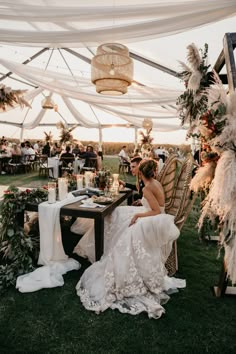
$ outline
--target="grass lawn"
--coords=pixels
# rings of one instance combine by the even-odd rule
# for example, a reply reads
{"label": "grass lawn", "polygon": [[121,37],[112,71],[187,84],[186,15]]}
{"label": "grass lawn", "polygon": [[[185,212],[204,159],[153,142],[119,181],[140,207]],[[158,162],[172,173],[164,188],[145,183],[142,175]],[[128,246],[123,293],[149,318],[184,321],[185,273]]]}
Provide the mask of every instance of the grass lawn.
{"label": "grass lawn", "polygon": [[[160,320],[149,319],[145,313],[135,316],[122,314],[117,311],[108,310],[101,314],[97,315],[84,309],[75,291],[75,287],[85,267],[78,271],[71,272],[64,276],[65,284],[62,288],[44,289],[34,293],[22,294],[12,288],[2,295],[0,303],[0,353],[165,353],[236,353],[236,297],[217,298],[212,295],[211,287],[217,283],[221,266],[221,259],[217,259],[218,251],[216,243],[200,242],[195,226],[197,218],[195,210],[191,214],[182,231],[178,241],[179,271],[178,276],[186,279],[187,287],[178,293],[172,295],[170,301],[165,305],[166,313]],[[21,177],[22,185],[34,185],[38,180],[36,175],[30,180]],[[11,177],[0,176],[0,184],[10,184],[9,180],[20,176]],[[114,165],[113,159],[105,159],[105,165]],[[46,182],[42,178],[40,183]],[[113,172],[117,172],[115,166]],[[6,178],[5,182],[1,181]]]}

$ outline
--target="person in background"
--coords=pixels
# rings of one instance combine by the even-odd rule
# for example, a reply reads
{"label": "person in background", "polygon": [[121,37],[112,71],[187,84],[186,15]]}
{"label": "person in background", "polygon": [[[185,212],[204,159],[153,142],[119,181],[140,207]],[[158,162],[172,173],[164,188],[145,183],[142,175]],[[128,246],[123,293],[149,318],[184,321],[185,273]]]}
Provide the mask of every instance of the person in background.
{"label": "person in background", "polygon": [[128,204],[137,205],[135,206],[140,205],[140,200],[142,197],[142,190],[144,186],[144,184],[142,180],[138,178],[139,166],[139,165],[142,160],[143,159],[139,156],[136,156],[132,158],[130,164],[130,169],[133,176],[136,176],[136,184],[133,184],[125,182],[121,180],[120,179],[119,184],[125,188],[129,188],[133,190],[134,192],[131,198],[128,199]]}
{"label": "person in background", "polygon": [[25,157],[27,157],[27,160],[34,161],[35,159],[35,155],[36,155],[34,150],[29,142],[26,142],[25,146],[26,148]]}
{"label": "person in background", "polygon": [[70,151],[71,150],[70,146],[66,146],[66,152],[62,153],[60,159],[62,162],[63,158],[64,158],[68,159],[66,160],[72,163],[75,159],[74,156]]}
{"label": "person in background", "polygon": [[79,144],[76,144],[72,150],[72,154],[74,154],[74,156],[79,156],[81,152],[79,146]]}
{"label": "person in background", "polygon": [[66,152],[62,153],[60,157],[61,165],[59,167],[59,173],[61,177],[62,175],[62,169],[63,167],[70,168],[69,172],[70,174],[73,170],[73,165],[72,167],[74,160],[75,162],[75,158],[74,155],[69,151],[71,150],[70,146],[66,146]]}
{"label": "person in background", "polygon": [[19,146],[18,147],[17,143],[12,143],[12,156],[21,156],[21,150]]}
{"label": "person in background", "polygon": [[33,146],[33,148],[36,154],[40,153],[39,152],[39,148],[40,144],[39,146],[40,141],[38,140]]}
{"label": "person in background", "polygon": [[99,145],[98,150],[98,156],[102,158],[100,159],[103,160],[103,152],[102,145]]}
{"label": "person in background", "polygon": [[128,172],[130,172],[130,164],[129,157],[126,151],[126,145],[124,145],[118,155],[120,159],[120,160],[122,163],[123,164],[128,166]]}
{"label": "person in background", "polygon": [[85,159],[85,162],[84,167],[89,167],[89,159],[92,158],[97,158],[97,154],[94,152],[93,147],[94,146],[88,145],[85,152],[82,152],[79,156],[80,158]]}
{"label": "person in background", "polygon": [[50,144],[48,141],[44,146],[42,150],[42,154],[45,155],[47,155],[49,158],[50,156],[51,151]]}
{"label": "person in background", "polygon": [[21,145],[20,150],[21,148],[21,153],[22,159],[21,157],[21,162],[24,162],[25,160],[25,156],[27,153],[27,149],[24,142],[22,142]]}

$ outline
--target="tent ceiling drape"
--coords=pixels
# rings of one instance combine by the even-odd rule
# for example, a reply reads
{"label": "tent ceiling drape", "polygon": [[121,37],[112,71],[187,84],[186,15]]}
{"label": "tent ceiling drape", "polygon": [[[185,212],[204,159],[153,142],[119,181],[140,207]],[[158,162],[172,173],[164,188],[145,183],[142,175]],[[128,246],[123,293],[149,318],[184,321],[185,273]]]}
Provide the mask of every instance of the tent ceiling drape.
{"label": "tent ceiling drape", "polygon": [[[31,61],[30,59],[22,60],[27,62],[27,66],[13,60],[9,60],[0,55],[0,67],[3,74],[8,70],[14,73],[14,79],[22,82],[26,82],[38,88],[30,88],[25,97],[33,102],[32,107],[38,101],[38,109],[34,116],[24,110],[21,115],[22,118],[12,119],[9,111],[0,115],[0,123],[10,124],[27,129],[33,129],[37,126],[47,124],[47,119],[39,104],[46,92],[55,95],[60,95],[70,117],[69,124],[76,123],[88,128],[98,128],[104,125],[98,115],[117,117],[119,122],[127,122],[133,126],[141,127],[144,117],[153,118],[154,128],[160,131],[170,131],[180,129],[176,108],[176,99],[182,91],[178,89],[180,81],[175,77],[172,85],[166,86],[149,84],[145,74],[139,85],[138,74],[142,64],[147,70],[147,65],[135,62],[136,71],[134,81],[127,94],[121,97],[102,96],[97,94],[89,79],[90,61],[95,50],[93,47],[105,42],[135,43],[182,32],[227,18],[236,16],[236,0],[221,1],[191,0],[167,2],[159,0],[149,0],[148,4],[143,5],[143,0],[122,0],[118,2],[91,0],[87,0],[85,4],[81,4],[74,0],[62,1],[52,1],[40,0],[36,2],[31,0],[0,1],[0,20],[1,42],[0,53],[8,47],[19,48],[23,52],[38,47],[52,48],[47,59]],[[77,66],[74,58],[72,67],[67,61],[60,50],[72,47],[77,49]],[[48,65],[51,57],[57,50],[66,63],[67,75],[65,69],[61,70],[58,64]],[[81,110],[85,104],[89,107],[90,116]],[[1,83],[9,85],[10,79],[8,78]],[[142,49],[135,58],[142,57]],[[166,72],[175,73],[166,67]],[[162,66],[156,63],[156,67],[162,69]]]}

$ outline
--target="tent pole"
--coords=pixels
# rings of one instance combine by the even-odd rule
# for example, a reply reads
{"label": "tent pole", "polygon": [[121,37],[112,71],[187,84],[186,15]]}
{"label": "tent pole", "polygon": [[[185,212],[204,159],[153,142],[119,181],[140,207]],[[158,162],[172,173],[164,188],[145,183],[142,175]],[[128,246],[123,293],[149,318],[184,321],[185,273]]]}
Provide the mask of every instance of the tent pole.
{"label": "tent pole", "polygon": [[23,126],[22,126],[20,134],[20,142],[23,142],[24,130]]}
{"label": "tent pole", "polygon": [[99,127],[99,146],[102,146],[103,137],[102,136],[102,127]]}
{"label": "tent pole", "polygon": [[135,151],[137,149],[138,143],[138,128],[136,127],[134,127],[134,131],[135,139],[134,138],[135,142]]}

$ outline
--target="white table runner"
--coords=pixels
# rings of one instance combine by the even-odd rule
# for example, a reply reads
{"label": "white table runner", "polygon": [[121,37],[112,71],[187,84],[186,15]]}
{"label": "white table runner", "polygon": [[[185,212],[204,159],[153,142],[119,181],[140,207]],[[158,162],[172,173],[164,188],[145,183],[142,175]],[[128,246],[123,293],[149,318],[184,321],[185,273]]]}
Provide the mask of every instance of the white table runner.
{"label": "white table runner", "polygon": [[62,243],[61,231],[60,220],[60,210],[62,206],[75,202],[76,202],[88,197],[84,196],[75,197],[70,193],[65,200],[59,201],[53,204],[49,204],[48,202],[44,202],[40,204],[38,209],[39,215],[40,244],[40,252],[38,262],[38,264],[43,265],[48,265],[52,262],[57,261],[64,261],[68,259],[68,256],[65,254]]}

